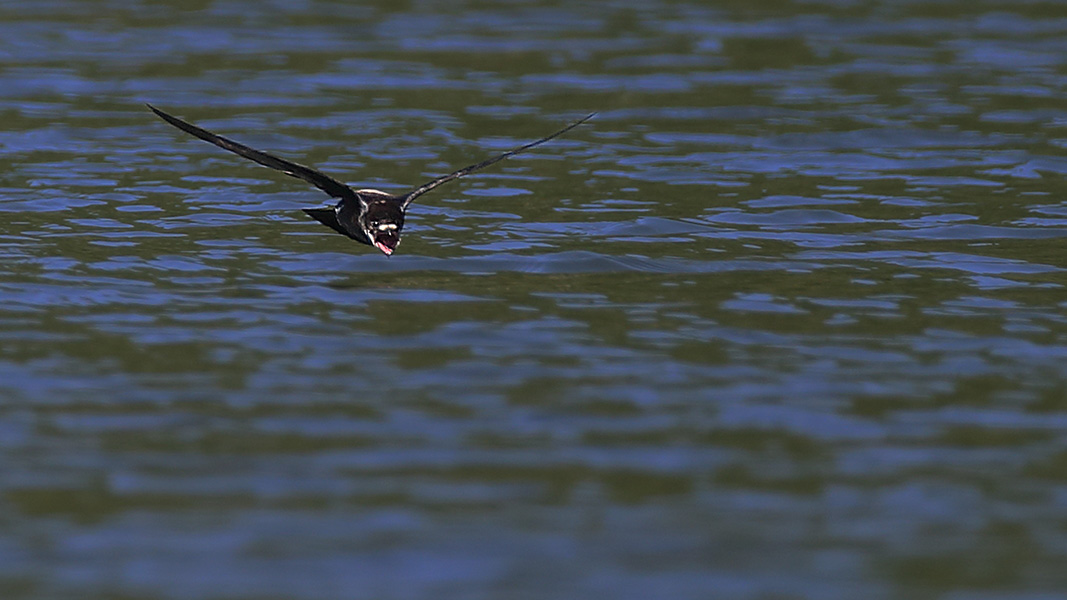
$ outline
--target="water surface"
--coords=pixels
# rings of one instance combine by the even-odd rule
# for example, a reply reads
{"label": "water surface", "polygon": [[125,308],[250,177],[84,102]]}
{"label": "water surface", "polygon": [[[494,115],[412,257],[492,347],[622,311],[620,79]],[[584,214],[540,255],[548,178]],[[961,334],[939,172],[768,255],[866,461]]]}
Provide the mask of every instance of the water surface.
{"label": "water surface", "polygon": [[[6,598],[268,599],[434,598],[1037,599],[1067,594],[1067,485],[1067,207],[1066,8],[1050,2],[777,2],[454,3],[56,2],[0,5],[0,460],[0,595]],[[329,201],[318,190],[186,136],[154,118],[141,103],[149,102],[240,141],[319,168],[356,186],[398,191],[548,133],[592,109],[598,118],[551,144],[425,195],[413,206],[398,253],[389,258],[326,230],[298,210]]]}

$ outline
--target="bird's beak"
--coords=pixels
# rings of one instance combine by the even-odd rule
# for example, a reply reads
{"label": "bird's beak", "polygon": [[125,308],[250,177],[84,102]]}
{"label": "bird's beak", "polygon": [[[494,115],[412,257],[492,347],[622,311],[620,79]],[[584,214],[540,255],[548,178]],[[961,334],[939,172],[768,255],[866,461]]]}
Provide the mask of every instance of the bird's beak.
{"label": "bird's beak", "polygon": [[399,236],[394,232],[381,232],[373,238],[374,246],[387,256],[390,256],[395,250],[400,241]]}

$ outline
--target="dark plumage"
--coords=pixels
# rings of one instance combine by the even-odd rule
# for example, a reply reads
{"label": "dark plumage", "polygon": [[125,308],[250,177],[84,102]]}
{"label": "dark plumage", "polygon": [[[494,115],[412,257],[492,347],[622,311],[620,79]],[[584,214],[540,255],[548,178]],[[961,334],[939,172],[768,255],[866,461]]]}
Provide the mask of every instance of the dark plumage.
{"label": "dark plumage", "polygon": [[356,190],[316,170],[249,147],[215,134],[148,105],[153,112],[168,123],[198,138],[258,163],[306,181],[339,200],[333,207],[302,209],[314,219],[349,238],[375,247],[387,255],[391,255],[399,244],[406,211],[413,200],[443,184],[530,149],[561,135],[593,117],[595,112],[546,137],[428,182],[404,194],[396,195],[373,189]]}

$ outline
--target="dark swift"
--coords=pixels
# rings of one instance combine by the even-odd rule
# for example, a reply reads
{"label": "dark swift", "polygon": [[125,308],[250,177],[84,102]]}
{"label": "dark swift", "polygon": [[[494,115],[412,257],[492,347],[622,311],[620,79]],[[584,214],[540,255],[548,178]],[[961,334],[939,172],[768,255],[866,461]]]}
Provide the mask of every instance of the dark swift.
{"label": "dark swift", "polygon": [[406,211],[415,199],[443,184],[484,168],[502,160],[534,148],[567,132],[593,117],[594,112],[548,136],[430,181],[404,194],[395,195],[374,189],[362,189],[356,190],[316,170],[249,147],[213,133],[171,115],[148,104],[148,108],[165,121],[187,133],[260,164],[304,180],[339,200],[333,207],[303,209],[308,215],[339,233],[359,242],[374,246],[387,256],[392,254],[400,242]]}

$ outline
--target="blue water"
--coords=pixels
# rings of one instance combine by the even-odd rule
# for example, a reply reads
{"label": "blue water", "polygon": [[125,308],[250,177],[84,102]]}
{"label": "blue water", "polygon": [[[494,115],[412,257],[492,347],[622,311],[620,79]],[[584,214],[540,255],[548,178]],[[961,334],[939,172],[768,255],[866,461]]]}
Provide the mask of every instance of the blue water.
{"label": "blue water", "polygon": [[[56,2],[0,4],[0,598],[173,599],[863,599],[1040,600],[1067,596],[1067,292],[1067,108],[1067,7],[1055,3],[767,2],[442,3]],[[324,229],[299,210],[329,202],[320,191],[183,134],[153,117],[144,102],[359,186],[396,192],[544,135],[592,110],[599,116],[559,140],[425,195],[412,207],[398,252],[392,258]]]}

